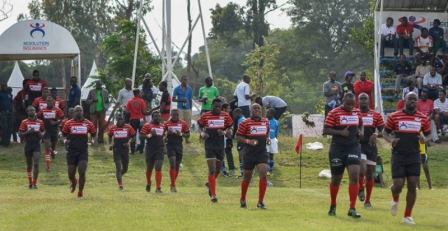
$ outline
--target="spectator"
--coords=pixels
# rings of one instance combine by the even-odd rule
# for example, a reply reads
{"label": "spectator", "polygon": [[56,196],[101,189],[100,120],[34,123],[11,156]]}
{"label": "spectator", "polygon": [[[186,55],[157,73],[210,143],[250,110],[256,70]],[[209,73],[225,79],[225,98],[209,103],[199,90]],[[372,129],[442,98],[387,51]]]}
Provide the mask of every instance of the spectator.
{"label": "spectator", "polygon": [[24,88],[24,97],[26,105],[23,107],[26,107],[32,104],[36,98],[41,97],[42,95],[42,88],[47,87],[47,83],[42,79],[40,79],[40,75],[38,70],[34,70],[32,74],[33,78],[28,81],[26,81]]}
{"label": "spectator", "polygon": [[103,85],[102,80],[96,80],[96,88],[91,90],[88,95],[86,102],[86,104],[90,105],[90,119],[93,124],[98,131],[98,136],[97,140],[99,144],[104,144],[104,123],[106,115],[106,111],[108,110],[109,106],[109,92],[101,86]]}
{"label": "spectator", "polygon": [[65,107],[65,101],[58,97],[58,91],[57,89],[53,87],[50,91],[50,95],[54,100],[54,106],[58,107],[59,108],[63,111]]}
{"label": "spectator", "polygon": [[[181,79],[181,85],[178,86],[174,89],[173,94],[173,102],[177,102],[177,107],[179,114],[179,119],[180,119],[186,122],[189,128],[191,128],[192,110],[192,106],[193,106],[192,102],[193,96],[192,88],[191,87],[187,85],[188,81],[188,77],[186,76],[182,76]],[[185,137],[185,141],[188,145],[189,143],[189,138]]]}
{"label": "spectator", "polygon": [[[135,131],[140,131],[143,125],[145,117],[145,115],[149,114],[148,110],[147,109],[145,101],[141,98],[140,90],[138,89],[134,89],[133,92],[134,97],[128,101],[125,107],[126,112],[130,115],[130,121],[129,123]],[[135,142],[131,142],[131,154],[134,154],[137,150],[141,154],[143,153],[144,147],[144,140],[139,137],[136,137],[140,140],[140,145],[138,146],[136,151],[136,141]]]}
{"label": "spectator", "polygon": [[402,111],[400,110],[404,109],[405,105],[405,103],[404,99],[402,99],[398,101],[396,105],[396,111]]}
{"label": "spectator", "polygon": [[431,66],[429,65],[427,65],[427,61],[423,59],[420,60],[420,64],[421,65],[417,66],[415,74],[416,79],[417,83],[418,90],[421,92],[423,88],[423,79],[426,74],[431,71]]}
{"label": "spectator", "polygon": [[334,71],[330,71],[329,74],[329,78],[330,80],[324,83],[323,86],[323,91],[325,98],[325,119],[327,116],[328,112],[340,105],[339,97],[342,93],[342,88],[340,83],[336,81],[336,72]]}
{"label": "spectator", "polygon": [[280,118],[287,109],[287,105],[281,98],[274,96],[266,96],[262,98],[260,97],[255,98],[255,102],[259,104],[261,106],[266,106],[266,109],[270,109],[270,108],[274,109],[275,112],[273,116],[276,120],[279,120]]}
{"label": "spectator", "polygon": [[160,121],[163,125],[163,122],[167,121],[170,117],[171,103],[171,97],[167,89],[167,82],[163,81],[159,84],[159,90],[164,93],[162,93],[162,98],[161,96],[160,104],[156,107],[152,108],[150,112],[152,115],[152,112],[158,109],[160,109],[161,115],[161,119]]}
{"label": "spectator", "polygon": [[430,72],[425,75],[423,82],[424,87],[423,90],[424,91],[428,92],[428,98],[432,100],[434,100],[438,98],[438,92],[441,90],[442,86],[442,77],[436,71],[436,67],[432,67]]}
{"label": "spectator", "polygon": [[375,183],[380,184],[380,185],[382,188],[385,187],[384,181],[383,179],[383,175],[384,171],[383,164],[381,156],[378,156],[377,159],[376,163],[376,167],[374,175],[374,179]]}
{"label": "spectator", "polygon": [[442,58],[437,60],[438,61],[434,64],[437,68],[438,73],[442,76],[442,83],[444,87],[448,86],[448,54],[446,51],[442,56]]}
{"label": "spectator", "polygon": [[14,122],[13,139],[16,143],[18,141],[17,138],[17,133],[18,135],[20,125],[23,120],[27,118],[27,116],[25,108],[24,109],[22,103],[23,99],[22,98],[23,94],[23,90],[20,90],[16,95],[13,100],[14,105],[13,110],[14,108],[14,118],[15,116]]}
{"label": "spectator", "polygon": [[132,80],[128,78],[126,78],[125,81],[125,87],[119,91],[116,103],[116,107],[117,107],[119,111],[123,111],[124,121],[127,125],[128,124],[130,120],[130,115],[125,109],[129,100],[131,100],[134,96],[133,90],[132,87]]}
{"label": "spectator", "polygon": [[348,70],[345,74],[345,83],[341,84],[341,85],[343,92],[341,95],[340,100],[342,100],[345,93],[354,93],[354,86],[352,82],[352,80],[355,75],[353,72],[349,71]]}
{"label": "spectator", "polygon": [[255,97],[255,94],[250,95],[250,85],[251,79],[249,75],[243,75],[243,81],[237,85],[237,86],[234,92],[234,99],[238,99],[238,108],[240,108],[241,109],[244,116],[244,117],[249,118],[250,116],[250,110],[249,108],[251,103],[251,99]]}
{"label": "spectator", "polygon": [[7,89],[7,84],[4,82],[0,84],[1,89],[0,90],[0,117],[2,132],[2,140],[0,144],[1,145],[6,148],[6,147],[10,147],[11,133],[12,135],[14,124],[13,101],[13,97],[10,91],[9,93]]}
{"label": "spectator", "polygon": [[445,133],[442,128],[444,124],[445,125],[448,124],[448,102],[446,99],[446,94],[444,90],[440,90],[438,94],[439,98],[434,101],[434,119],[438,133],[441,133],[443,136]]}
{"label": "spectator", "polygon": [[406,62],[406,56],[401,54],[400,59],[400,63],[396,64],[394,68],[394,74],[396,78],[395,81],[395,96],[399,96],[398,95],[400,88],[401,83],[406,83],[406,84],[410,81],[416,82],[415,81],[415,76],[411,75],[412,69],[410,65]]}
{"label": "spectator", "polygon": [[428,93],[426,92],[422,92],[421,97],[422,98],[418,100],[417,105],[417,110],[421,112],[430,118],[431,118],[431,136],[434,143],[440,143],[440,141],[437,134],[437,130],[435,122],[433,118],[434,104],[432,100],[428,99]]}
{"label": "spectator", "polygon": [[380,56],[384,58],[384,50],[385,46],[389,46],[394,48],[394,57],[397,58],[398,52],[398,42],[396,36],[396,28],[397,27],[393,26],[394,20],[390,17],[386,18],[386,23],[382,25],[380,30],[381,36],[381,41]]}
{"label": "spectator", "polygon": [[217,88],[213,86],[213,80],[211,77],[207,77],[206,76],[205,81],[206,86],[201,87],[199,90],[199,94],[198,98],[200,103],[202,103],[201,110],[201,115],[206,112],[207,112],[211,111],[212,103],[213,99],[214,99],[219,96],[219,92]]}
{"label": "spectator", "polygon": [[439,19],[435,19],[433,22],[433,27],[429,29],[429,36],[431,36],[433,40],[434,44],[433,45],[434,56],[436,56],[439,48],[444,52],[446,51],[446,43],[444,39],[444,32],[443,28],[440,28],[441,23]]}
{"label": "spectator", "polygon": [[[155,97],[156,99],[158,93],[158,89],[154,86],[152,82],[151,76],[150,74],[146,74],[145,77],[145,81],[144,79],[143,84],[140,89],[141,91],[142,97],[145,103],[147,108],[150,109],[156,107],[155,104]],[[149,122],[151,121],[151,116],[150,114],[146,116],[146,121]]]}
{"label": "spectator", "polygon": [[426,28],[422,28],[421,31],[421,35],[416,38],[415,41],[415,47],[417,51],[416,54],[416,58],[419,60],[423,59],[428,60],[430,60],[430,64],[434,64],[434,56],[432,53],[433,41],[432,37],[428,35],[428,29]]}
{"label": "spectator", "polygon": [[80,105],[81,91],[80,87],[77,84],[77,78],[76,76],[72,76],[70,79],[70,83],[71,87],[69,94],[69,98],[68,105],[69,108],[73,108],[78,105]]}
{"label": "spectator", "polygon": [[410,92],[414,92],[417,95],[419,95],[418,89],[416,88],[415,87],[415,83],[413,81],[409,81],[408,83],[408,87],[404,88],[402,94],[402,99],[404,99],[406,94]]}
{"label": "spectator", "polygon": [[402,23],[398,25],[396,31],[399,37],[398,40],[398,44],[400,51],[400,56],[403,55],[403,49],[406,45],[409,49],[409,54],[412,58],[413,53],[414,43],[412,35],[413,31],[414,33],[413,26],[414,25],[409,24],[407,18],[408,17],[403,17],[398,20]]}
{"label": "spectator", "polygon": [[[374,87],[373,82],[370,80],[366,79],[366,73],[364,72],[359,72],[359,80],[357,80],[354,84],[354,91],[356,99],[358,99],[358,96],[362,93],[363,93],[367,94],[370,100],[369,101],[369,108],[373,109],[373,99],[372,94]],[[356,101],[355,107],[358,107],[358,102]]]}

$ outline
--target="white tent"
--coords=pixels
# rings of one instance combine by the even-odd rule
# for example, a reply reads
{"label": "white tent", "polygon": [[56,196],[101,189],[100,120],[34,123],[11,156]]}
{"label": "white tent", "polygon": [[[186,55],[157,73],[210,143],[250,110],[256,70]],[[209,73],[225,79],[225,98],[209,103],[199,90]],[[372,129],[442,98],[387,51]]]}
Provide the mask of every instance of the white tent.
{"label": "white tent", "polygon": [[93,76],[97,76],[98,74],[98,70],[95,61],[93,61],[92,67],[90,73],[88,77],[84,83],[81,89],[81,101],[83,101],[87,99],[89,91],[94,88],[93,83],[94,82],[98,79],[94,78],[91,77]]}
{"label": "white tent", "polygon": [[14,67],[14,68],[8,81],[7,85],[13,89],[13,95],[15,96],[20,89],[22,89],[22,85],[24,78],[17,61],[16,60]]}

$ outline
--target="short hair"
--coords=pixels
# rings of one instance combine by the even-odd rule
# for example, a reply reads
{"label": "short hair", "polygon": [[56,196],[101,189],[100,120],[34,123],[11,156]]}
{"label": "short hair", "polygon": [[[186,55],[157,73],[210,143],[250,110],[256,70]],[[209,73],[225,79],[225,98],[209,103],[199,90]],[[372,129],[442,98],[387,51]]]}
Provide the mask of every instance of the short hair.
{"label": "short hair", "polygon": [[243,76],[243,80],[245,78],[250,78],[250,76],[246,74],[244,74]]}
{"label": "short hair", "polygon": [[77,77],[76,76],[73,76],[69,78],[71,79],[75,78],[73,79],[77,80]]}
{"label": "short hair", "polygon": [[343,100],[348,99],[355,99],[355,95],[353,93],[349,92],[350,93],[346,93],[343,98]]}
{"label": "short hair", "polygon": [[136,88],[138,89],[134,89],[133,92],[134,96],[136,96],[140,94],[140,89]]}
{"label": "short hair", "polygon": [[222,100],[218,98],[214,98],[216,99],[213,99],[212,104],[217,103],[222,103]]}
{"label": "short hair", "polygon": [[213,80],[212,77],[208,76],[210,77],[206,77],[205,80],[206,82],[208,79]]}
{"label": "short hair", "polygon": [[424,31],[428,32],[428,29],[424,27],[425,28],[421,28],[421,32],[425,32]]}
{"label": "short hair", "polygon": [[408,20],[406,16],[404,16],[400,18],[402,19],[400,20],[406,20],[407,21]]}
{"label": "short hair", "polygon": [[33,70],[32,74],[39,73],[39,70]]}
{"label": "short hair", "polygon": [[78,105],[74,107],[73,110],[80,108],[82,111],[83,109],[81,105]]}
{"label": "short hair", "polygon": [[438,19],[434,19],[433,23],[434,21],[434,23],[438,23],[439,26],[441,24],[441,21]]}
{"label": "short hair", "polygon": [[237,113],[238,111],[238,113],[242,113],[242,112],[241,108],[237,108],[233,110],[233,113]]}
{"label": "short hair", "polygon": [[189,78],[185,75],[181,76],[181,80],[183,78]]}
{"label": "short hair", "polygon": [[224,109],[228,107],[229,107],[231,106],[227,103],[223,103],[221,108]]}
{"label": "short hair", "polygon": [[117,113],[117,116],[116,114],[115,118],[122,117],[123,117],[123,114],[121,113]]}
{"label": "short hair", "polygon": [[267,111],[267,112],[271,112],[270,111],[274,113],[275,115],[275,110],[273,108],[269,108]]}
{"label": "short hair", "polygon": [[262,102],[262,97],[259,97],[259,96],[255,98],[255,102],[259,101],[260,99]]}
{"label": "short hair", "polygon": [[27,113],[29,109],[33,109],[36,110],[36,108],[34,106],[30,105],[26,108],[26,111]]}
{"label": "short hair", "polygon": [[43,87],[42,89],[42,93],[44,90],[51,90],[47,87]]}
{"label": "short hair", "polygon": [[414,81],[410,80],[409,79],[407,86],[411,86],[411,84],[414,84]]}
{"label": "short hair", "polygon": [[172,114],[175,112],[179,113],[179,110],[177,109],[172,109],[171,111],[171,115]]}
{"label": "short hair", "polygon": [[160,81],[160,85],[166,88],[167,86],[167,82],[166,81],[162,81],[161,83]]}
{"label": "short hair", "polygon": [[386,21],[389,20],[394,21],[392,17],[388,17],[386,20]]}
{"label": "short hair", "polygon": [[50,88],[52,89],[49,91],[54,92],[56,91],[57,92],[58,91],[57,88],[53,87],[54,88]]}
{"label": "short hair", "polygon": [[30,80],[31,79],[24,79],[22,82],[22,86],[25,87],[26,82]]}
{"label": "short hair", "polygon": [[439,93],[444,93],[442,94],[446,95],[446,91],[444,90],[440,90]]}
{"label": "short hair", "polygon": [[155,114],[160,114],[160,111],[158,110],[156,110],[152,112],[151,115],[153,118]]}

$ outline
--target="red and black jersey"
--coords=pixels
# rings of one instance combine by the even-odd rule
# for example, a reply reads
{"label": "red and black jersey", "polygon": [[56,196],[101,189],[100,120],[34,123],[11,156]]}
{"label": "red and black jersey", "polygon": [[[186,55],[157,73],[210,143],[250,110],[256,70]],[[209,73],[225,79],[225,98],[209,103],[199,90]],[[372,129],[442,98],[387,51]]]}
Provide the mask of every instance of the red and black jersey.
{"label": "red and black jersey", "polygon": [[[43,108],[47,107],[47,100],[42,98],[43,97],[39,97],[35,99],[32,104],[36,109],[38,111]],[[54,105],[62,110],[64,106],[65,106],[63,101],[62,100],[58,98],[58,99],[54,101]],[[60,107],[61,105],[63,106],[62,108]]]}
{"label": "red and black jersey", "polygon": [[[180,131],[182,133],[188,133],[190,132],[190,128],[189,128],[187,123],[183,120],[178,119],[180,120],[176,121],[169,120],[167,121],[163,124],[165,132],[166,131],[172,131],[173,133],[177,133],[177,131]],[[183,138],[182,137],[177,135],[178,134],[175,134],[171,135],[167,135],[168,143],[169,144],[181,144],[183,140]]]}
{"label": "red and black jersey", "polygon": [[26,140],[26,144],[33,144],[40,143],[41,138],[39,138],[38,132],[43,132],[44,130],[44,124],[42,120],[37,119],[35,120],[26,119],[22,121],[19,128],[19,131],[24,132],[25,132],[33,128],[34,128],[35,132],[36,133],[31,133],[26,135],[25,140]]}
{"label": "red and black jersey", "polygon": [[388,117],[385,129],[388,133],[395,132],[395,137],[400,139],[396,146],[393,149],[394,153],[403,154],[420,154],[419,143],[418,137],[422,131],[425,136],[430,134],[431,130],[430,121],[426,115],[418,111],[410,115],[406,113],[404,109],[393,113]]}
{"label": "red and black jersey", "polygon": [[348,111],[343,110],[342,106],[339,106],[330,111],[327,116],[325,120],[325,126],[337,130],[345,130],[348,126],[349,136],[347,137],[336,135],[332,135],[332,142],[341,145],[351,145],[359,143],[359,126],[363,123],[360,110],[355,108],[351,111],[347,112]]}
{"label": "red and black jersey", "polygon": [[147,146],[155,148],[158,147],[163,146],[163,140],[164,126],[161,124],[156,125],[151,122],[147,122],[149,123],[145,123],[140,132],[141,133],[145,135],[150,134],[152,134],[153,129],[156,133],[155,137],[154,134],[150,139],[146,138],[147,142]]}
{"label": "red and black jersey", "polygon": [[258,141],[256,146],[249,145],[245,145],[244,152],[244,156],[253,156],[253,155],[257,156],[266,154],[266,140],[267,140],[270,128],[269,129],[270,122],[265,118],[261,118],[257,121],[252,118],[248,118],[240,123],[237,131],[237,135],[245,137],[247,139],[254,139]]}
{"label": "red and black jersey", "polygon": [[64,126],[62,130],[62,132],[66,137],[67,140],[71,140],[69,145],[70,149],[74,149],[82,151],[87,151],[88,147],[88,135],[90,132],[91,136],[95,136],[96,130],[96,129],[92,122],[86,119],[84,119],[81,121],[77,121],[74,119],[70,119],[72,120],[67,121]]}
{"label": "red and black jersey", "polygon": [[62,132],[62,130],[66,122],[70,120],[69,118],[66,118],[62,120],[59,126]]}
{"label": "red and black jersey", "polygon": [[59,119],[63,119],[64,115],[63,111],[57,107],[52,107],[51,109],[47,107],[43,108],[41,108],[37,114],[37,117],[41,119],[44,123],[46,132],[50,134],[57,134],[58,130],[58,125],[52,125],[51,126],[50,121],[55,121]]}
{"label": "red and black jersey", "polygon": [[219,115],[215,115],[211,112],[207,112],[202,114],[198,121],[198,124],[203,127],[205,127],[205,131],[209,136],[205,142],[205,148],[214,150],[219,149],[224,149],[224,138],[218,134],[217,130],[225,130],[233,127],[233,120],[227,112],[223,112],[221,111]]}
{"label": "red and black jersey", "polygon": [[37,81],[33,79],[29,79],[31,80],[26,81],[25,86],[24,84],[25,94],[29,96],[28,97],[27,101],[31,104],[37,98],[42,96],[42,89],[45,87],[47,87],[47,83],[42,79],[38,79]]}
{"label": "red and black jersey", "polygon": [[169,118],[170,118],[171,100],[171,95],[167,92],[169,91],[164,91],[161,97],[160,105],[161,103],[165,103],[165,104],[164,108],[160,108],[161,113],[161,117],[166,119]]}
{"label": "red and black jersey", "polygon": [[121,127],[120,127],[116,125],[112,125],[114,126],[110,127],[108,133],[109,137],[113,137],[114,139],[114,148],[124,148],[123,144],[124,144],[130,141],[128,140],[134,136],[135,136],[136,132],[129,124],[125,124]]}
{"label": "red and black jersey", "polygon": [[55,98],[54,101],[54,106],[55,106],[61,109],[62,111],[65,107],[65,103],[64,100],[63,100],[59,98]]}
{"label": "red and black jersey", "polygon": [[369,141],[370,136],[374,133],[375,133],[376,129],[377,128],[385,125],[383,120],[381,114],[371,109],[370,109],[366,112],[361,112],[363,124],[364,126],[364,139],[359,142],[362,143],[368,143]]}

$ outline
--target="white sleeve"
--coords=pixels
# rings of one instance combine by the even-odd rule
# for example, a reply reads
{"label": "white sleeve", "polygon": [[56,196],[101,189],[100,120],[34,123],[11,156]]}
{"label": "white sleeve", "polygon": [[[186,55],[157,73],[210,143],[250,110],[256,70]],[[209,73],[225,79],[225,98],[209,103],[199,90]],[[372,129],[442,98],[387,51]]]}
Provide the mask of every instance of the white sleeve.
{"label": "white sleeve", "polygon": [[248,83],[244,88],[244,94],[246,95],[250,95],[250,86]]}

